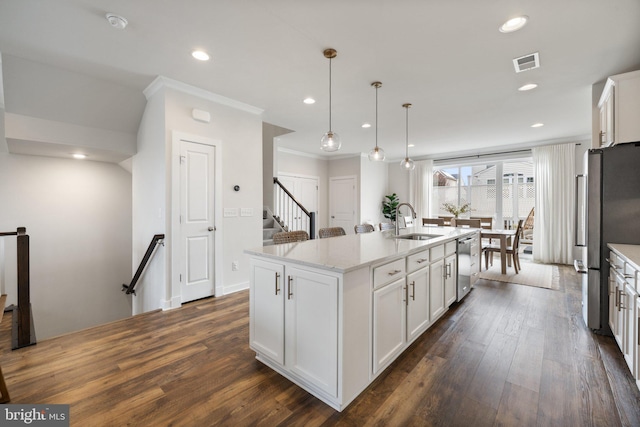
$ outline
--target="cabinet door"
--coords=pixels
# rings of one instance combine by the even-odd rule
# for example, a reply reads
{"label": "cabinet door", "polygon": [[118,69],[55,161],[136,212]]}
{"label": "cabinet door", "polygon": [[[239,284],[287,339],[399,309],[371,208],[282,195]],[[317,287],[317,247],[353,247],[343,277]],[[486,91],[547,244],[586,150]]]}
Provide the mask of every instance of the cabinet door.
{"label": "cabinet door", "polygon": [[615,137],[614,118],[614,97],[615,87],[611,86],[607,96],[600,108],[600,146],[607,146],[614,142]]}
{"label": "cabinet door", "polygon": [[312,272],[290,266],[287,270],[287,281],[284,290],[286,297],[285,303],[286,309],[286,367],[294,374],[333,396],[337,396],[338,344],[338,281],[337,277]]}
{"label": "cabinet door", "polygon": [[608,303],[609,307],[609,317],[608,322],[610,328],[615,337],[617,329],[617,307],[618,295],[616,289],[616,277],[614,272],[614,268],[612,265],[610,269],[610,274],[608,280],[608,291],[609,299]]}
{"label": "cabinet door", "polygon": [[620,274],[615,274],[616,300],[616,306],[614,315],[615,317],[615,324],[616,330],[612,331],[620,349],[625,353],[625,342],[624,338],[626,333],[625,328],[625,313],[623,309],[625,286],[625,282]]}
{"label": "cabinet door", "polygon": [[406,320],[406,293],[405,278],[403,278],[374,291],[373,296],[373,369],[375,374],[397,355],[404,348],[406,333],[405,334]]}
{"label": "cabinet door", "polygon": [[637,372],[636,359],[638,329],[637,328],[638,309],[636,305],[637,294],[632,286],[626,283],[625,293],[623,299],[624,303],[623,308],[625,320],[625,347],[623,351],[626,362],[630,369],[631,373],[635,376]]}
{"label": "cabinet door", "polygon": [[448,256],[445,260],[445,276],[444,280],[445,282],[444,286],[445,300],[445,306],[448,307],[456,300],[457,274],[457,269],[456,254]]}
{"label": "cabinet door", "polygon": [[422,333],[427,327],[429,323],[429,268],[426,267],[407,276],[408,295],[407,302],[407,340],[410,341]]}
{"label": "cabinet door", "polygon": [[429,289],[430,299],[429,297],[430,317],[430,321],[433,321],[442,314],[445,310],[444,280],[445,274],[445,264],[444,259],[430,264],[429,284],[430,283]]}
{"label": "cabinet door", "polygon": [[258,260],[252,260],[251,274],[250,307],[250,345],[252,349],[280,364],[284,365],[284,290],[283,286],[284,266],[280,264]]}

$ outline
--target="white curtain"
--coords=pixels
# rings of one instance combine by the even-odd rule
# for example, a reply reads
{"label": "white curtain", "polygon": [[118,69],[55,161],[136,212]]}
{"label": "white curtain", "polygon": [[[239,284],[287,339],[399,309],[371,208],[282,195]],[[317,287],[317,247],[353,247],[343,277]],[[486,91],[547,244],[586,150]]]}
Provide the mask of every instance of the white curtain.
{"label": "white curtain", "polygon": [[538,147],[532,149],[535,185],[536,189],[533,237],[533,257],[535,261],[546,263],[571,264],[573,260],[575,181],[575,143]]}
{"label": "white curtain", "polygon": [[423,160],[415,162],[416,166],[410,175],[409,191],[410,203],[414,206],[417,216],[416,225],[422,225],[422,217],[430,217],[430,214],[433,186],[433,160]]}

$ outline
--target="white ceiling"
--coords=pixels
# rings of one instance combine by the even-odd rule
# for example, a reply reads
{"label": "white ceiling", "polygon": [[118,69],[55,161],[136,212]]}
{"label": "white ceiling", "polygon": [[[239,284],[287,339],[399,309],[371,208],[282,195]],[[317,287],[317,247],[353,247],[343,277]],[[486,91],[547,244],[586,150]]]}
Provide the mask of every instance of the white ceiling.
{"label": "white ceiling", "polygon": [[[164,0],[1,0],[0,5],[0,51],[2,55],[6,112],[120,131],[135,132],[144,107],[143,89],[159,74],[265,110],[263,121],[295,131],[279,138],[282,147],[320,155],[319,139],[328,129],[328,61],[321,52],[330,46],[339,52],[333,63],[333,130],[342,136],[343,148],[337,155],[366,152],[374,145],[375,128],[361,129],[361,123],[375,121],[375,91],[370,84],[379,79],[383,84],[379,91],[379,144],[393,160],[405,156],[405,111],[401,104],[409,102],[409,140],[411,157],[436,156],[446,153],[484,151],[584,138],[591,133],[591,87],[608,76],[640,68],[640,0],[349,0],[190,0],[186,1]],[[534,52],[539,52],[541,68],[516,75],[511,59]],[[529,15],[529,22],[520,32],[501,34],[497,26],[519,14]],[[124,31],[112,28],[104,17],[110,11],[126,17],[130,23]],[[192,59],[189,52],[200,47],[211,54],[212,60],[203,64]],[[531,92],[517,92],[519,85],[535,81],[540,86]],[[318,101],[309,107],[301,102],[309,95]],[[543,128],[530,128],[536,122],[544,123]]]}

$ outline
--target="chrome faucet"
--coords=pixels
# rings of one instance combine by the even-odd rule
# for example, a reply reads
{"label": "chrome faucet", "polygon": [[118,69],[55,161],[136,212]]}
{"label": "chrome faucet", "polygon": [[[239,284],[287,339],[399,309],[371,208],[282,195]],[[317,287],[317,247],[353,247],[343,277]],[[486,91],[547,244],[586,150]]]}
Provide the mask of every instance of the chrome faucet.
{"label": "chrome faucet", "polygon": [[401,206],[405,205],[408,206],[412,213],[413,218],[416,219],[417,217],[415,210],[411,204],[407,203],[401,203],[396,207],[395,218],[395,235],[399,235],[399,228],[400,230],[398,218],[399,211]]}

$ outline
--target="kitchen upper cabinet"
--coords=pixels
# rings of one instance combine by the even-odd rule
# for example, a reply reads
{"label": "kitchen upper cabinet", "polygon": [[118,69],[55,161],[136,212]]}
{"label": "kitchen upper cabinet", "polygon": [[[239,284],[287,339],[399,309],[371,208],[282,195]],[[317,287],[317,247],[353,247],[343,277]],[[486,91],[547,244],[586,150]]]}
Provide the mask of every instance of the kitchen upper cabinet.
{"label": "kitchen upper cabinet", "polygon": [[279,364],[284,366],[284,292],[283,288],[284,272],[284,265],[260,260],[252,260],[250,288],[250,314],[252,320],[250,324],[250,341],[252,348]]}
{"label": "kitchen upper cabinet", "polygon": [[640,101],[640,70],[612,76],[608,78],[598,104],[600,119],[600,127],[599,140],[601,146],[640,141]]}

